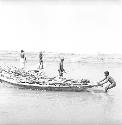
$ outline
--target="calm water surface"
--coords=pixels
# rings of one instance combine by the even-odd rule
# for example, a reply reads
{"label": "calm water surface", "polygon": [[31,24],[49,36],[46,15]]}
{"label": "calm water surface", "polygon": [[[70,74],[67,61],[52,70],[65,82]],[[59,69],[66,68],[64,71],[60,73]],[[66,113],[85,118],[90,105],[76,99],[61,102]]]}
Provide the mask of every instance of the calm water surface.
{"label": "calm water surface", "polygon": [[[79,92],[56,92],[36,91],[23,89],[19,89],[11,87],[0,86],[0,124],[3,125],[3,124],[8,125],[18,125],[22,124],[25,125],[29,124],[30,125],[66,125],[102,125],[121,125],[122,123],[122,76],[121,78],[122,70],[122,65],[120,64],[92,64],[70,63],[66,63],[65,68],[67,71],[66,77],[75,78],[86,78],[90,79],[93,83],[102,79],[103,77],[103,73],[105,70],[109,70],[112,76],[113,76],[117,83],[117,87],[116,87],[111,90],[106,95],[103,91]],[[47,63],[46,65],[45,63],[47,74],[50,75],[54,76],[58,73],[57,71],[57,67],[58,67],[57,63]],[[105,88],[98,88],[102,90]],[[35,64],[33,63],[34,64],[29,64],[29,66]]]}

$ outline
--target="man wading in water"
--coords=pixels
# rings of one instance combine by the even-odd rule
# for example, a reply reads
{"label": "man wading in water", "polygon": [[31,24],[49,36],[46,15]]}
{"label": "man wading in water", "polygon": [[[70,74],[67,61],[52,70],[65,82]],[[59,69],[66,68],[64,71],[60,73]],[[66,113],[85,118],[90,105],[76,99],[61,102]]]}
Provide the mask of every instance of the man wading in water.
{"label": "man wading in water", "polygon": [[40,52],[39,57],[39,69],[43,69],[44,68],[43,65],[43,54],[44,53]]}
{"label": "man wading in water", "polygon": [[20,57],[20,66],[22,69],[25,68],[25,62],[27,61],[25,55],[24,50],[21,50]]}
{"label": "man wading in water", "polygon": [[58,68],[60,78],[64,77],[63,76],[63,73],[66,73],[64,69],[63,64],[64,58],[62,58],[59,64],[59,70]]}
{"label": "man wading in water", "polygon": [[[105,92],[106,92],[110,89],[116,86],[116,83],[112,77],[110,76],[108,71],[105,71],[104,74],[105,74],[105,78],[99,82],[98,81],[98,86],[102,86],[103,88],[103,84],[107,83],[107,82],[111,83],[109,85],[105,87]],[[104,83],[101,83],[102,82]]]}

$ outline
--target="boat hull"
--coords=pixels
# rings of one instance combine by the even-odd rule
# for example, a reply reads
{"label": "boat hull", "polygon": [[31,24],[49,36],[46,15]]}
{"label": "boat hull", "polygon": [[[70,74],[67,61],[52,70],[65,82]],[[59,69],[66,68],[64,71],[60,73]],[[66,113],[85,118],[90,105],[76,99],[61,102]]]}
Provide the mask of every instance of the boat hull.
{"label": "boat hull", "polygon": [[67,91],[71,92],[69,91],[74,92],[78,92],[87,91],[87,87],[83,86],[63,86],[59,85],[61,86],[57,85],[59,86],[52,85],[54,86],[50,85],[40,85],[35,83],[35,84],[22,83],[18,83],[14,81],[6,79],[1,79],[3,78],[0,79],[2,84],[7,84],[9,88],[11,86],[16,87],[21,89],[25,89],[38,90],[53,91]]}

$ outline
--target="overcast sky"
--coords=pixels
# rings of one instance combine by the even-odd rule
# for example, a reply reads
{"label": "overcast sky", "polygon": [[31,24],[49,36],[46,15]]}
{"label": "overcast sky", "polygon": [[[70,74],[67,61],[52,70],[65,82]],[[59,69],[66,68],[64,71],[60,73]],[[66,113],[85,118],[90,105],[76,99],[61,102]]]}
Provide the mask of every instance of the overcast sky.
{"label": "overcast sky", "polygon": [[122,3],[118,1],[118,2],[113,1],[107,2],[103,2],[101,1],[97,2],[93,1],[81,2],[71,2],[69,1],[65,2],[57,1],[59,2],[49,1],[45,2],[41,2],[37,0],[36,2],[32,1],[20,2],[11,1],[7,2],[0,1],[0,50],[13,50],[17,51],[23,49],[26,51],[39,51],[44,50],[48,52],[52,52],[79,53],[88,53],[88,54],[100,52],[103,53],[122,53]]}

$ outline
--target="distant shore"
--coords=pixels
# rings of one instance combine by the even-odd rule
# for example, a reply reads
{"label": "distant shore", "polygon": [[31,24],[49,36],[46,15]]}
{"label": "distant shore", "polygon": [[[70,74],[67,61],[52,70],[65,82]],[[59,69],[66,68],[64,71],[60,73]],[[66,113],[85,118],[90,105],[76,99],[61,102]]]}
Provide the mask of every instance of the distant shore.
{"label": "distant shore", "polygon": [[[74,62],[89,63],[122,63],[122,55],[120,54],[98,54],[94,55],[86,54],[76,54],[70,53],[72,54],[68,53],[69,54],[65,53],[56,53],[48,52],[44,52],[44,60],[48,62],[53,62],[51,61],[55,62],[60,61],[58,60],[62,57],[64,57],[66,62]],[[19,61],[19,56],[20,56],[18,51],[0,51],[0,61]],[[40,53],[36,52],[25,52],[26,56],[28,61],[38,61],[38,54]]]}

